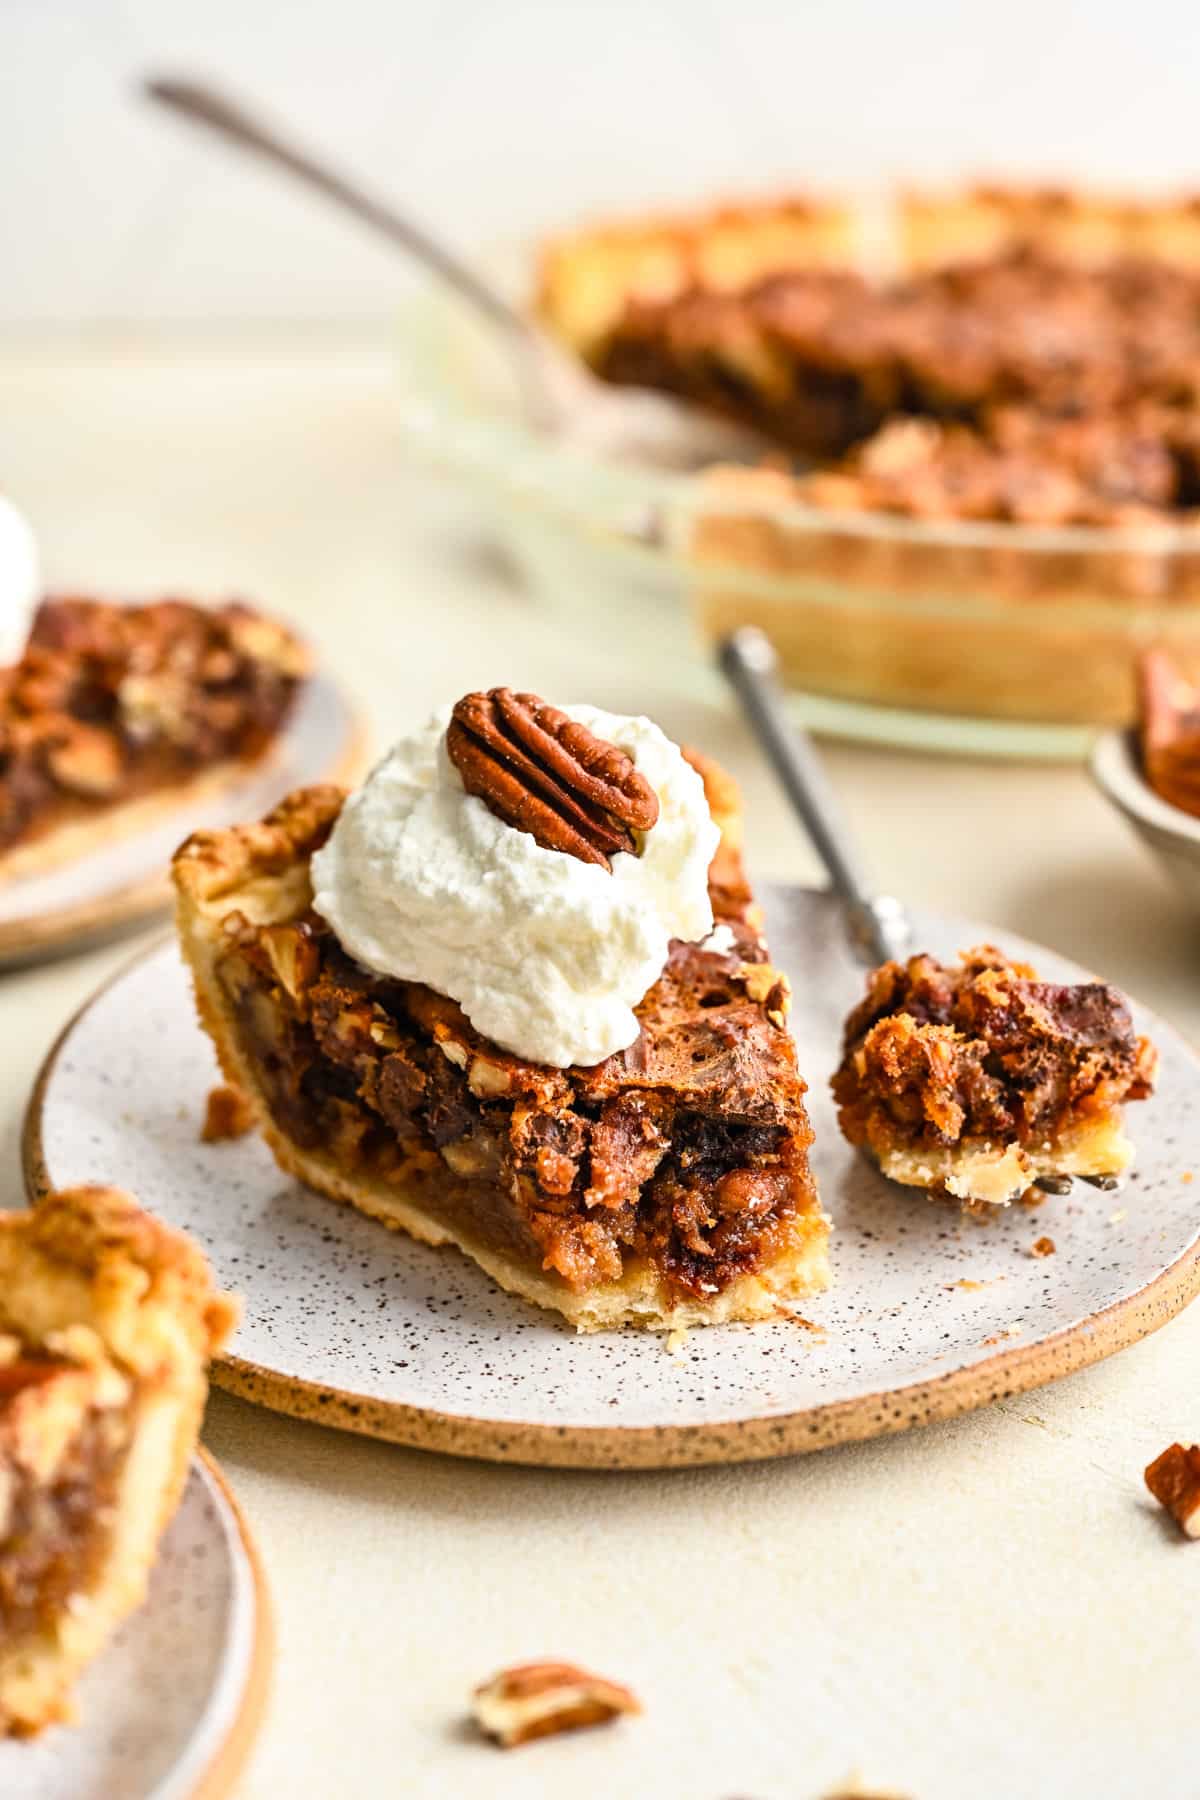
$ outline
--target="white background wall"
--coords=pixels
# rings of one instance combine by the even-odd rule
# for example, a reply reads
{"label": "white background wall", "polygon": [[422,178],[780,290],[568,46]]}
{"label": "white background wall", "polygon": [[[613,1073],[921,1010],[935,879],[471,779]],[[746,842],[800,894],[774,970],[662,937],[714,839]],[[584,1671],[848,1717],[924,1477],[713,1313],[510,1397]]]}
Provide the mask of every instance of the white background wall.
{"label": "white background wall", "polygon": [[502,240],[578,213],[790,179],[804,184],[962,171],[1080,174],[1150,184],[1200,180],[1200,7],[1192,0],[705,0],[0,0],[0,325],[384,316],[404,279],[389,257],[281,182],[147,109],[135,96],[137,74],[151,69],[222,76],[302,126],[315,141],[467,243]]}

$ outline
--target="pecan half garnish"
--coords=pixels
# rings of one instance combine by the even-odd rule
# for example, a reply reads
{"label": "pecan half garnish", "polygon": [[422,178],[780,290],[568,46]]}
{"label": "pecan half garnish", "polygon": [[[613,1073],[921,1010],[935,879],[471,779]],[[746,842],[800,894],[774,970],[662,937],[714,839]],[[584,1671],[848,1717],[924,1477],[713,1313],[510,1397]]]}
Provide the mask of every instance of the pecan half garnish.
{"label": "pecan half garnish", "polygon": [[647,831],[656,823],[660,809],[655,791],[624,751],[599,737],[535,695],[497,688],[467,695],[455,705],[447,734],[447,751],[468,792],[481,798],[497,818],[533,836],[540,845],[611,869],[611,856],[618,852],[637,853],[636,831]]}

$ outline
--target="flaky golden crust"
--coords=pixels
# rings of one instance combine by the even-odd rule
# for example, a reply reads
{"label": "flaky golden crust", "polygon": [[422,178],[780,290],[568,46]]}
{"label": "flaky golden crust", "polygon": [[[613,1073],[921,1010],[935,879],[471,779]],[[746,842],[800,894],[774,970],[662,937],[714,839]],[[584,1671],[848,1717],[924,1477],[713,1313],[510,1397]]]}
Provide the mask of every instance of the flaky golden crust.
{"label": "flaky golden crust", "polygon": [[[0,1448],[0,1499],[12,1500],[22,1483],[52,1495],[56,1476],[91,1421],[107,1419],[113,1444],[113,1492],[89,1523],[97,1542],[78,1587],[0,1643],[0,1733],[31,1734],[69,1715],[72,1682],[124,1617],[141,1602],[159,1541],[182,1493],[207,1394],[207,1361],[228,1337],[237,1316],[233,1303],[215,1289],[207,1264],[195,1245],[142,1212],[128,1195],[113,1189],[84,1187],[47,1194],[30,1212],[0,1215]],[[0,1557],[29,1555],[27,1539],[7,1539],[4,1508],[0,1507]],[[5,1388],[23,1370],[39,1377],[14,1391]]]}
{"label": "flaky golden crust", "polygon": [[[709,1300],[673,1293],[650,1263],[628,1256],[619,1279],[589,1284],[581,1293],[526,1259],[485,1243],[461,1224],[450,1225],[428,1201],[448,1176],[437,1155],[411,1154],[401,1174],[382,1178],[360,1168],[348,1168],[323,1145],[303,1147],[274,1118],[261,1074],[215,964],[226,943],[221,922],[232,912],[258,925],[291,922],[305,911],[311,899],[307,860],[328,835],[343,801],[340,790],[325,788],[295,793],[261,823],[224,832],[200,834],[181,847],[174,862],[180,941],[193,976],[199,1017],[215,1044],[224,1075],[248,1095],[261,1131],[281,1166],[307,1184],[429,1244],[455,1243],[508,1291],[562,1314],[580,1329],[604,1329],[626,1323],[659,1328],[774,1316],[785,1302],[810,1294],[827,1285],[827,1222],[814,1197],[789,1220],[768,1263],[731,1281]],[[719,890],[726,915],[753,923],[757,915],[736,852],[741,810],[735,784],[712,760],[689,751],[724,837],[711,876],[715,898]],[[763,962],[744,972],[748,991],[756,975],[774,993],[779,974]]]}

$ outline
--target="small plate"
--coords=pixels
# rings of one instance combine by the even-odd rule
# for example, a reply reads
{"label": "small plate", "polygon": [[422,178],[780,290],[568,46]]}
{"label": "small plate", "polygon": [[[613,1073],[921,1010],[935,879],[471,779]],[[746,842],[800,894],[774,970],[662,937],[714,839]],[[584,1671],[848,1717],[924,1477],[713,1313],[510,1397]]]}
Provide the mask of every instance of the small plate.
{"label": "small plate", "polygon": [[229,786],[196,799],[129,836],[43,873],[0,884],[0,968],[31,963],[83,948],[131,929],[168,905],[171,887],[166,871],[173,850],[194,830],[222,826],[261,815],[294,787],[326,781],[349,781],[364,761],[364,732],[347,701],[329,677],[318,674],[305,686],[274,754]]}
{"label": "small plate", "polygon": [[88,1669],[76,1689],[78,1724],[52,1728],[32,1741],[0,1741],[0,1794],[9,1800],[213,1800],[230,1794],[257,1730],[266,1699],[273,1651],[269,1605],[256,1549],[219,1468],[201,1451],[192,1465],[180,1507],[164,1537],[146,1601]]}
{"label": "small plate", "polygon": [[[816,1133],[814,1165],[833,1222],[834,1289],[802,1308],[810,1320],[694,1330],[683,1345],[638,1332],[576,1336],[557,1319],[502,1293],[457,1251],[425,1248],[313,1193],[281,1174],[257,1137],[206,1146],[197,1133],[217,1065],[195,1019],[189,982],[173,944],[161,945],[122,974],[70,1024],[40,1075],[26,1120],[26,1177],[31,1193],[92,1178],[118,1183],[207,1246],[221,1283],[245,1295],[246,1318],[214,1379],[244,1396],[285,1411],[406,1443],[481,1457],[549,1464],[628,1467],[748,1460],[904,1429],[1056,1378],[1125,1346],[1167,1321],[1200,1286],[1200,1094],[1200,1064],[1178,1034],[1139,1007],[1134,1015],[1163,1053],[1159,1092],[1130,1110],[1139,1161],[1120,1195],[1077,1184],[1068,1197],[1006,1209],[986,1226],[886,1182],[840,1138],[827,1083],[837,1060],[841,1021],[863,989],[832,902],[824,893],[777,887],[763,893],[774,958],[792,977],[793,1020]],[[1086,979],[1085,972],[1050,952],[979,925],[918,914],[916,940],[942,956],[991,938],[1056,981]],[[1058,1253],[1038,1260],[1030,1246],[1050,1234]]]}

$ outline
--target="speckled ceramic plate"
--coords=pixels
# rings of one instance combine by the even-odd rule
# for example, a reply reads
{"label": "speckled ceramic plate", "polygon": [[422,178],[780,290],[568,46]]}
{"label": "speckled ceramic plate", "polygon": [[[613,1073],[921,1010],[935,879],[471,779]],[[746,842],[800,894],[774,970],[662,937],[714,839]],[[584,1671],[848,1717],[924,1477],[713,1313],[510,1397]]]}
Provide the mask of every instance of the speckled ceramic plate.
{"label": "speckled ceramic plate", "polygon": [[[794,982],[793,1020],[816,1133],[815,1168],[833,1222],[834,1289],[803,1308],[813,1327],[786,1322],[693,1331],[682,1347],[636,1331],[579,1337],[550,1316],[502,1293],[458,1252],[422,1247],[284,1178],[257,1138],[204,1146],[197,1131],[216,1062],[194,1019],[188,982],[173,944],[160,947],[123,974],[68,1027],[32,1098],[26,1134],[27,1179],[33,1190],[92,1178],[119,1183],[207,1246],[221,1282],[246,1296],[246,1318],[215,1379],[272,1407],[411,1444],[491,1458],[578,1465],[649,1466],[765,1457],[919,1424],[1055,1378],[1137,1340],[1178,1311],[1200,1286],[1200,1076],[1195,1055],[1167,1025],[1137,1010],[1163,1051],[1159,1093],[1130,1110],[1139,1153],[1135,1172],[1115,1196],[1078,1183],[1069,1196],[1005,1210],[986,1226],[884,1181],[840,1139],[826,1083],[837,1059],[841,1020],[863,987],[828,897],[792,887],[764,892],[774,958]],[[926,916],[916,920],[918,941],[943,956],[991,937],[1056,979],[1079,980],[1084,972],[1047,951],[976,925]],[[1030,1247],[1049,1234],[1057,1254],[1038,1259]]]}
{"label": "speckled ceramic plate", "polygon": [[44,873],[0,884],[0,968],[26,964],[78,949],[129,930],[166,907],[171,895],[165,869],[176,846],[194,830],[221,826],[260,816],[294,787],[313,783],[353,779],[364,763],[364,734],[349,704],[329,678],[318,674],[303,690],[295,712],[274,753],[258,767],[219,791],[198,797],[129,836]]}
{"label": "speckled ceramic plate", "polygon": [[268,1684],[271,1655],[269,1608],[256,1551],[217,1465],[203,1453],[193,1463],[180,1507],[164,1538],[146,1602],[88,1669],[76,1689],[78,1723],[51,1729],[33,1741],[0,1741],[0,1794],[7,1800],[219,1800],[231,1792],[258,1725]]}

